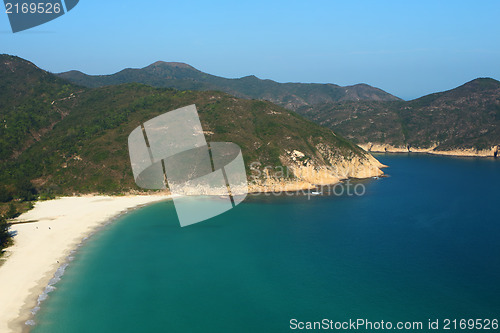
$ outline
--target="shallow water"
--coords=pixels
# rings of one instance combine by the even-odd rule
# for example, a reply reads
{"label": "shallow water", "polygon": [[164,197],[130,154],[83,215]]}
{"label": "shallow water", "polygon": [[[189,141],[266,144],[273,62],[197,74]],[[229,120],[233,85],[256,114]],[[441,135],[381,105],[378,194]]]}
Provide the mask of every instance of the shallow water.
{"label": "shallow water", "polygon": [[290,332],[290,320],[317,321],[326,318],[336,321],[363,318],[373,321],[419,321],[427,325],[428,319],[455,319],[500,318],[500,220],[499,215],[500,161],[488,159],[471,159],[420,155],[377,155],[378,160],[391,167],[384,170],[390,177],[360,182],[367,188],[364,196],[251,197],[231,211],[202,223],[180,229],[172,202],[158,203],[127,214],[105,228],[79,249],[54,292],[50,293],[36,317],[35,333],[119,332]]}

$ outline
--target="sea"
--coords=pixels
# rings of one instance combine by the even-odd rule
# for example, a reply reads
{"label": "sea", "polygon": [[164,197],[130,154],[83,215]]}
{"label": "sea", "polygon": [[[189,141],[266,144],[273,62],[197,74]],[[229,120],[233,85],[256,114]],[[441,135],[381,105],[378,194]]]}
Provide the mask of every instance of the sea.
{"label": "sea", "polygon": [[246,332],[343,331],[371,332],[385,330],[416,332],[444,331],[497,331],[500,312],[500,161],[495,159],[446,157],[414,154],[380,154],[374,156],[388,166],[384,171],[387,176],[374,179],[352,181],[351,187],[358,191],[320,190],[321,194],[251,195],[234,209],[204,222],[181,228],[172,201],[156,203],[123,215],[92,236],[77,250],[61,278],[34,317],[33,333]]}

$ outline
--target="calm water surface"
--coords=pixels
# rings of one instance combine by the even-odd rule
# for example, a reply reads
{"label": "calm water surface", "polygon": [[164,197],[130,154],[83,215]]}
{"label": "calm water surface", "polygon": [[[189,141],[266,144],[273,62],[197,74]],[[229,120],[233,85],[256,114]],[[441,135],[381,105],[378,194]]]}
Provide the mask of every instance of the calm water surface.
{"label": "calm water surface", "polygon": [[427,325],[427,319],[500,318],[500,161],[485,159],[466,159],[420,155],[377,155],[379,161],[391,167],[384,170],[390,177],[365,181],[366,193],[363,197],[271,197],[261,196],[249,198],[235,209],[211,220],[180,229],[172,202],[158,203],[125,215],[94,236],[78,252],[65,274],[36,317],[35,333],[186,332],[290,332],[290,320],[317,321],[326,318],[337,321],[362,318],[374,321],[420,321]]}

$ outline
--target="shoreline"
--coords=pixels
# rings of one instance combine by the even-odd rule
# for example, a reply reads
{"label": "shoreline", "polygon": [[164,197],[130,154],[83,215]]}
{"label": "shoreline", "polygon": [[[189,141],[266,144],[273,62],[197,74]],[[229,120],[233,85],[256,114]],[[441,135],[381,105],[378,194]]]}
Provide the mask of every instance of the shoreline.
{"label": "shoreline", "polygon": [[[0,267],[0,332],[6,333],[29,332],[35,323],[33,319],[41,304],[52,290],[70,262],[73,255],[86,240],[105,226],[129,211],[152,203],[172,199],[172,194],[139,194],[131,193],[124,196],[113,196],[94,194],[70,197],[62,197],[46,201],[38,201],[33,208],[12,221],[10,231],[15,233],[14,244],[5,250]],[[250,186],[248,195],[275,193],[278,188],[279,193],[309,191],[319,186],[305,181],[296,181],[274,180],[269,183]],[[344,179],[338,179],[335,183],[341,183]]]}
{"label": "shoreline", "polygon": [[489,149],[479,150],[470,148],[466,149],[440,150],[435,150],[436,147],[423,148],[409,147],[411,148],[403,147],[396,147],[391,145],[383,144],[375,144],[370,143],[366,144],[359,144],[358,146],[364,150],[369,153],[413,153],[435,155],[443,156],[464,157],[491,157],[493,158],[500,157],[500,146],[494,146]]}
{"label": "shoreline", "polygon": [[25,332],[31,328],[25,323],[33,318],[32,311],[38,306],[40,297],[45,294],[57,272],[67,265],[70,257],[78,247],[103,226],[111,222],[128,211],[152,203],[171,199],[172,195],[137,195],[118,197],[99,195],[98,196],[64,197],[53,200],[37,202],[34,208],[18,217],[10,230],[15,233],[14,245],[5,250],[4,262],[0,267],[0,332],[10,333]]}

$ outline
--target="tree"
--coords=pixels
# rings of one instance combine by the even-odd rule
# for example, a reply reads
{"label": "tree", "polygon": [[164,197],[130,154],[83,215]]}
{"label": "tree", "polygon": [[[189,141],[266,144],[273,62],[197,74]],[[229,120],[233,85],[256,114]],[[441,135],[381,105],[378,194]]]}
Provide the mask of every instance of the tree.
{"label": "tree", "polygon": [[5,186],[0,186],[0,202],[8,202],[12,200],[13,199],[11,194],[10,194]]}
{"label": "tree", "polygon": [[9,231],[9,226],[4,216],[0,216],[0,250],[10,245],[11,241],[11,237],[12,237]]}
{"label": "tree", "polygon": [[5,216],[6,219],[10,219],[15,218],[19,215],[15,206],[13,205],[15,204],[10,203],[9,206],[9,208]]}
{"label": "tree", "polygon": [[35,195],[37,192],[33,185],[32,184],[28,179],[24,178],[17,180],[16,186],[17,194],[21,200],[26,201],[31,201],[36,199]]}

